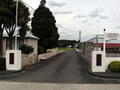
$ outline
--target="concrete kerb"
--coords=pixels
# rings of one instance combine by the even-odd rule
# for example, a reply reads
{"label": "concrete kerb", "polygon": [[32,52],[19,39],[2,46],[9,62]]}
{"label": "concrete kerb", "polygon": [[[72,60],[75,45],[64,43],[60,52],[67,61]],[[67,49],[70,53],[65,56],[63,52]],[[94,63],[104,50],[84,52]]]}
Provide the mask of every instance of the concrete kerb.
{"label": "concrete kerb", "polygon": [[107,72],[93,72],[89,69],[88,68],[88,73],[93,76],[104,78],[120,78],[120,73]]}
{"label": "concrete kerb", "polygon": [[0,71],[0,76],[3,75],[8,75],[12,74],[19,73],[23,71],[25,71],[25,69],[21,69],[23,70],[15,71]]}
{"label": "concrete kerb", "polygon": [[2,79],[6,79],[18,76],[22,74],[23,72],[24,74],[25,69],[21,69],[23,70],[15,71],[0,71],[0,77],[1,81]]}

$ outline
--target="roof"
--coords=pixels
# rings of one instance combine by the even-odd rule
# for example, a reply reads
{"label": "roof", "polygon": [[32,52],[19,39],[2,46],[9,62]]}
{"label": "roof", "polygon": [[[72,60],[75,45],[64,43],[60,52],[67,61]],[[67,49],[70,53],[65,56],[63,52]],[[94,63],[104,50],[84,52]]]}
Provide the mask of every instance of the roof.
{"label": "roof", "polygon": [[[30,38],[39,40],[39,38],[35,36],[29,31],[28,31],[24,37],[26,38]],[[3,37],[8,37],[8,34],[4,34]],[[20,37],[20,35],[17,36]]]}
{"label": "roof", "polygon": [[[106,47],[109,48],[120,48],[120,43],[106,43]],[[99,47],[103,47],[103,43],[98,43],[97,46]]]}
{"label": "roof", "polygon": [[[102,34],[97,34],[96,36],[88,40],[87,42],[99,43],[103,43],[104,41],[104,35]],[[115,44],[120,43],[120,40],[107,40],[107,43],[117,43]]]}

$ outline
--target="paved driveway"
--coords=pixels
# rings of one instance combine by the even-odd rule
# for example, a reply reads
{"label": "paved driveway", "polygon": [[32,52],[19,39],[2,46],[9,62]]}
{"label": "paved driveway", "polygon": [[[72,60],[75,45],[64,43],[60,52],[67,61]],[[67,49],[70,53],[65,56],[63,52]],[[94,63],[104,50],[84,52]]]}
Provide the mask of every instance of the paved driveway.
{"label": "paved driveway", "polygon": [[83,59],[79,54],[79,53],[73,50],[67,50],[66,52],[56,56],[50,59],[49,59],[46,61],[39,64],[37,64],[32,67],[31,67],[28,69],[23,73],[10,78],[4,79],[3,80],[11,81],[24,82],[31,82],[48,83],[67,83],[76,84],[85,83],[83,84],[88,83],[86,84],[90,83],[94,84],[99,83],[119,83],[120,81],[119,79],[108,79],[95,77],[88,74],[87,69],[90,68],[88,64]]}

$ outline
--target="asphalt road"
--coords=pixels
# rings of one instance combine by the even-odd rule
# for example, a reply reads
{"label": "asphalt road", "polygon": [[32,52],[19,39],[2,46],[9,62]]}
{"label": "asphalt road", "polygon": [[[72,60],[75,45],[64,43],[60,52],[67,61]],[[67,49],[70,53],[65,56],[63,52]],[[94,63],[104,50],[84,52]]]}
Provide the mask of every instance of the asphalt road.
{"label": "asphalt road", "polygon": [[66,52],[56,56],[52,58],[47,60],[44,62],[40,63],[28,68],[28,69],[21,74],[10,78],[2,79],[6,81],[24,82],[28,82],[51,83],[65,83],[78,84],[82,83],[83,84],[100,84],[106,83],[104,84],[115,83],[120,83],[120,79],[108,79],[96,77],[89,75],[87,70],[91,67],[87,64],[87,63],[79,54],[79,53],[73,50],[67,50]]}

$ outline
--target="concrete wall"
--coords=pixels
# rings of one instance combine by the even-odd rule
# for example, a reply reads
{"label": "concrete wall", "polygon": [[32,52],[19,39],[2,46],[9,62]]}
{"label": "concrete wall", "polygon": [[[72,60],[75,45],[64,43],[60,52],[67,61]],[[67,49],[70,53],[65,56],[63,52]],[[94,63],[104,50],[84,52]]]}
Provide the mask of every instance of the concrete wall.
{"label": "concrete wall", "polygon": [[33,53],[28,55],[24,54],[22,54],[22,66],[24,67],[25,66],[29,66],[30,65],[38,62],[38,53],[37,55],[38,49],[38,40],[29,38],[28,38],[24,40],[24,44],[32,46],[34,49]]}
{"label": "concrete wall", "polygon": [[60,50],[56,49],[55,51],[55,49],[52,51],[47,53],[41,54],[38,56],[38,62],[40,62],[41,58],[43,60],[48,59],[58,54],[65,52],[64,50]]}
{"label": "concrete wall", "polygon": [[3,56],[7,55],[6,54],[6,39],[3,39]]}
{"label": "concrete wall", "polygon": [[95,48],[95,44],[91,42],[83,42],[85,43],[81,43],[81,52],[84,58],[85,58],[89,61],[86,61],[90,64],[91,64],[92,52]]}
{"label": "concrete wall", "polygon": [[22,54],[22,67],[28,66],[36,63],[35,57],[36,59],[36,57],[31,54],[27,55],[28,54]]}

